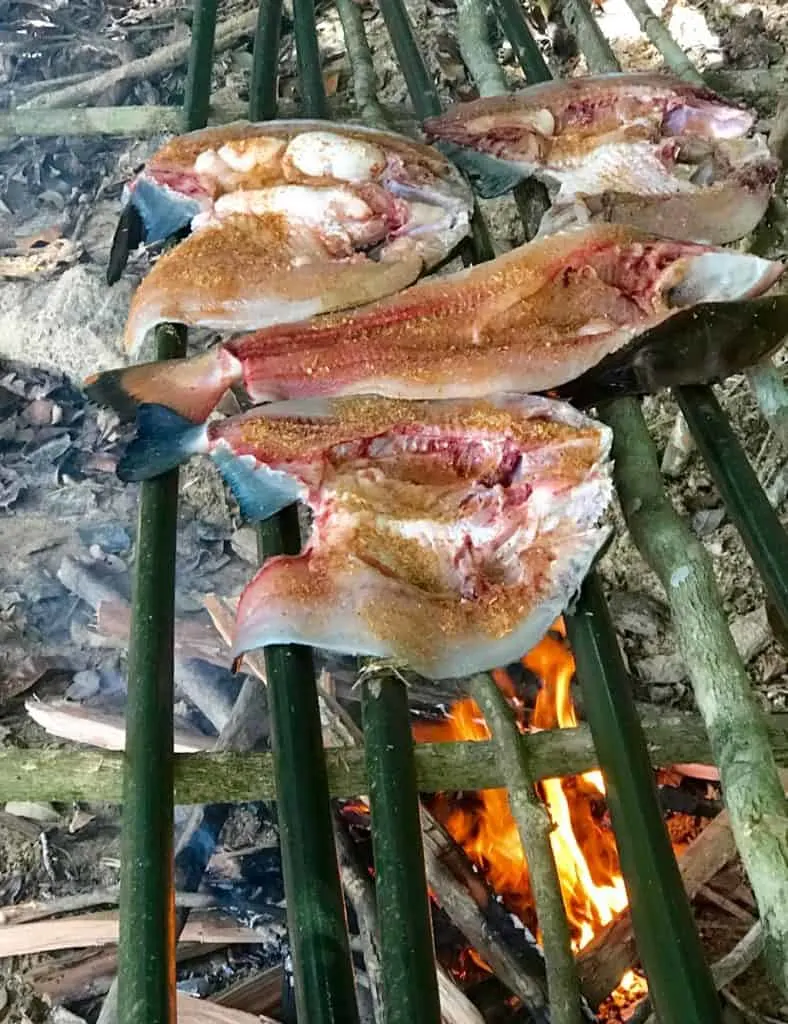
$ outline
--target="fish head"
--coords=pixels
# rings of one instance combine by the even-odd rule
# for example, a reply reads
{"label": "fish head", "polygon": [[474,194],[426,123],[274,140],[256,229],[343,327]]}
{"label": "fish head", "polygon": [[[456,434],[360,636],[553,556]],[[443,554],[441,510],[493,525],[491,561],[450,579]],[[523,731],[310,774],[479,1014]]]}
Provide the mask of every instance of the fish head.
{"label": "fish head", "polygon": [[[782,262],[708,245],[666,238],[617,225],[606,225],[568,231],[564,236],[565,242],[554,251],[565,253],[558,271],[567,296],[576,301],[586,292],[589,296],[606,292],[591,287],[600,282],[649,318],[659,319],[677,310],[706,302],[733,302],[757,296],[767,291],[783,274],[785,267]],[[572,239],[577,239],[577,246],[571,250]]]}
{"label": "fish head", "polygon": [[707,88],[683,83],[675,97],[668,101],[662,123],[662,134],[666,136],[696,136],[709,139],[732,139],[746,135],[752,128],[755,122],[755,113],[741,106],[732,104]]}
{"label": "fish head", "polygon": [[537,167],[542,163],[547,149],[547,141],[555,134],[556,118],[547,106],[524,101],[522,92],[506,96],[485,98],[456,104],[442,114],[425,120],[421,126],[428,140],[448,142],[517,164],[524,169]]}

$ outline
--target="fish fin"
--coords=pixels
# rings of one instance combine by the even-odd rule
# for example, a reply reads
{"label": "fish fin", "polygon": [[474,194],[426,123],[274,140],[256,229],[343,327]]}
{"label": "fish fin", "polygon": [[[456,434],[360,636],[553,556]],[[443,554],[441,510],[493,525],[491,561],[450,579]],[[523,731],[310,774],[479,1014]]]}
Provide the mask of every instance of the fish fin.
{"label": "fish fin", "polygon": [[435,142],[434,147],[439,150],[461,170],[466,174],[476,194],[485,199],[495,198],[510,192],[531,175],[513,164],[449,142]]}
{"label": "fish fin", "polygon": [[139,216],[143,232],[142,240],[147,244],[167,241],[189,232],[191,221],[201,211],[201,204],[197,200],[183,195],[172,189],[154,182],[143,177],[137,180],[129,198],[129,206],[133,206]]}
{"label": "fish fin", "polygon": [[86,378],[83,389],[90,400],[112,408],[124,419],[132,419],[140,403],[164,406],[196,423],[202,423],[216,406],[228,388],[243,377],[239,361],[219,345],[206,352],[186,360],[166,360],[139,364],[99,373]]}
{"label": "fish fin", "polygon": [[164,406],[155,404],[141,404],[137,413],[137,434],[126,450],[118,465],[117,475],[124,482],[140,481],[158,476],[176,467],[203,448],[207,429],[205,424],[195,424]]}
{"label": "fish fin", "polygon": [[576,379],[551,390],[550,395],[585,408],[615,397],[653,394],[664,388],[698,384],[710,384],[741,372],[773,353],[783,341],[788,315],[788,294],[730,302],[701,303],[680,311],[653,328],[634,338],[623,348],[608,356]]}
{"label": "fish fin", "polygon": [[287,474],[273,469],[263,464],[253,465],[226,449],[217,448],[212,454],[213,460],[237,501],[243,518],[250,522],[258,522],[267,519],[300,498],[301,490],[296,480]]}
{"label": "fish fin", "polygon": [[128,202],[121,212],[112,242],[106,275],[107,285],[112,286],[119,280],[127,264],[129,255],[134,250],[144,241],[145,233],[142,217],[133,202]]}

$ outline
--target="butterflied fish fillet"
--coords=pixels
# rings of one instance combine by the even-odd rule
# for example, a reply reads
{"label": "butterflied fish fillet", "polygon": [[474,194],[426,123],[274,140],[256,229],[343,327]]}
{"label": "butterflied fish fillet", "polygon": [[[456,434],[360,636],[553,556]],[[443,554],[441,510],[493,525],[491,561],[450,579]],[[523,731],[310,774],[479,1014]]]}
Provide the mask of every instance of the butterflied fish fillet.
{"label": "butterflied fish fillet", "polygon": [[197,421],[204,419],[230,385],[242,382],[253,402],[323,395],[377,394],[412,399],[479,397],[494,391],[553,392],[578,404],[592,403],[607,395],[644,393],[680,383],[704,383],[741,371],[778,346],[785,332],[787,297],[751,301],[770,287],[783,272],[783,264],[712,247],[666,240],[622,226],[601,225],[538,239],[488,263],[454,274],[425,280],[396,296],[355,311],[268,329],[224,343],[191,360],[145,364],[100,374],[86,382],[90,397],[126,412],[140,401],[163,404]]}
{"label": "butterflied fish fillet", "polygon": [[156,153],[128,187],[110,259],[109,281],[118,279],[130,248],[185,233],[189,236],[159,259],[134,295],[124,338],[128,352],[136,355],[149,328],[167,320],[226,331],[247,330],[361,304],[398,291],[443,260],[468,233],[473,200],[469,188],[455,167],[435,150],[392,133],[316,121],[279,121],[205,129],[174,139]]}
{"label": "butterflied fish fillet", "polygon": [[599,522],[611,498],[610,430],[565,404],[537,397],[501,393],[478,401],[408,402],[369,396],[273,404],[227,420],[194,425],[161,406],[141,406],[137,435],[118,466],[122,480],[138,480],[153,476],[197,453],[211,456],[250,520],[267,517],[298,498],[314,512],[312,536],[302,555],[270,559],[244,591],[238,608],[234,655],[274,643],[301,643],[345,654],[401,658],[422,674],[435,678],[465,675],[516,660],[541,638],[577,590],[609,532]]}
{"label": "butterflied fish fillet", "polygon": [[719,245],[743,237],[757,225],[765,211],[780,168],[761,135],[746,137],[756,119],[750,111],[730,104],[706,88],[693,86],[672,75],[648,73],[615,73],[538,84],[510,95],[460,103],[424,123],[425,133],[471,174],[481,195],[500,194],[532,174],[545,182],[553,193],[554,208],[546,214],[539,231],[544,234],[569,225],[601,221],[625,223],[672,237]]}

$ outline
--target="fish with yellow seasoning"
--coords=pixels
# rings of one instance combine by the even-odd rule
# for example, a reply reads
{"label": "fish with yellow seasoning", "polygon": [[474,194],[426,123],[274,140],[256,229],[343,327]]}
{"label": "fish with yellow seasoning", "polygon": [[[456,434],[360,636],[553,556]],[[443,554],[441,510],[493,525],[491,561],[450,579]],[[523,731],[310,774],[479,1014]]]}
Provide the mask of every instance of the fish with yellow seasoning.
{"label": "fish with yellow seasoning", "polygon": [[246,122],[195,131],[175,138],[159,149],[126,187],[123,207],[110,255],[108,282],[119,279],[131,249],[187,236],[160,256],[133,295],[125,333],[125,348],[136,357],[150,329],[165,320],[222,331],[250,330],[362,304],[397,292],[445,260],[469,233],[473,199],[469,186],[454,165],[433,148],[391,132],[314,120]]}
{"label": "fish with yellow seasoning", "polygon": [[224,342],[190,359],[140,364],[97,374],[85,381],[88,397],[127,413],[141,402],[162,404],[197,422],[205,418],[229,387],[242,383],[252,402],[373,393],[403,399],[476,398],[498,391],[550,393],[584,407],[616,395],[649,393],[671,385],[708,383],[741,371],[777,348],[785,334],[788,295],[761,297],[784,273],[783,263],[720,248],[670,240],[618,225],[600,225],[539,238],[491,261],[450,275],[431,277],[394,296],[355,310],[268,328]]}
{"label": "fish with yellow seasoning", "polygon": [[541,180],[552,194],[552,207],[541,220],[540,233],[545,234],[566,226],[602,222],[627,224],[666,236],[720,245],[740,239],[753,230],[765,213],[780,167],[761,134],[753,133],[755,113],[727,101],[708,88],[688,83],[670,73],[628,72],[583,76],[537,84],[510,94],[458,103],[424,122],[424,134],[470,175],[476,189],[485,198],[504,193],[531,175]]}
{"label": "fish with yellow seasoning", "polygon": [[610,533],[601,521],[612,495],[610,450],[613,432],[564,403],[521,394],[492,394],[484,399],[414,402],[367,396],[270,404],[224,420],[196,425],[161,406],[143,405],[139,409],[137,434],[118,465],[118,475],[126,481],[150,478],[198,454],[210,456],[233,491],[247,520],[263,520],[298,499],[313,512],[311,537],[300,555],[271,557],[244,590],[237,609],[233,656],[270,644],[302,643],[338,653],[402,659],[418,672],[433,679],[467,675],[514,661],[539,641],[572,598]]}

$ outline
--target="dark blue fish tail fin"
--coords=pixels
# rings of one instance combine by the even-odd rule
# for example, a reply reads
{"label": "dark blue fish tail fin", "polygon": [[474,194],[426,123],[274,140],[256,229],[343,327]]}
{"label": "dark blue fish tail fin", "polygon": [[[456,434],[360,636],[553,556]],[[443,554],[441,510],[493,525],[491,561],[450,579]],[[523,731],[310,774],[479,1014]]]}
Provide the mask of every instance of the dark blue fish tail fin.
{"label": "dark blue fish tail fin", "polygon": [[508,162],[451,142],[440,141],[433,144],[467,176],[473,189],[479,197],[486,199],[496,198],[512,191],[530,176],[527,172]]}
{"label": "dark blue fish tail fin", "polygon": [[207,450],[206,437],[207,425],[194,423],[162,405],[144,403],[139,406],[137,413],[137,434],[127,448],[117,467],[117,475],[124,482],[140,481],[158,476],[178,466],[198,451]]}

